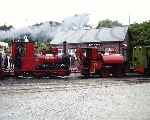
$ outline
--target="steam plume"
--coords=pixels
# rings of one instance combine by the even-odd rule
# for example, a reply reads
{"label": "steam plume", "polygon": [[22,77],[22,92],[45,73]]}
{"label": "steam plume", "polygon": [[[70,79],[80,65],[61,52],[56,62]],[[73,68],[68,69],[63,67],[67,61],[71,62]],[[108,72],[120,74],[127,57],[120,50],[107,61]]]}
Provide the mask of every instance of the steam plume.
{"label": "steam plume", "polygon": [[12,39],[19,38],[23,35],[27,34],[31,36],[30,37],[34,40],[41,39],[39,40],[44,40],[53,39],[57,33],[61,32],[62,31],[77,30],[82,28],[88,24],[89,18],[88,14],[80,14],[82,15],[77,15],[66,18],[64,20],[61,24],[55,25],[57,24],[53,25],[55,24],[50,24],[50,22],[46,22],[38,26],[30,26],[18,29],[15,29],[13,28],[8,31],[0,31],[0,40],[3,39]]}

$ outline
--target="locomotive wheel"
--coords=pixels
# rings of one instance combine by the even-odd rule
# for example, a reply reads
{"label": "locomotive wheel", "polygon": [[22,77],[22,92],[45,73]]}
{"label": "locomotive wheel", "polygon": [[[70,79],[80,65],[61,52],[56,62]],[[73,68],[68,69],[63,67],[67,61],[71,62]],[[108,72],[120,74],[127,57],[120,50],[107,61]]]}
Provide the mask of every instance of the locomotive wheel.
{"label": "locomotive wheel", "polygon": [[116,77],[121,77],[125,76],[125,69],[124,71],[125,68],[121,65],[117,65],[115,66],[114,67],[113,72],[113,76]]}
{"label": "locomotive wheel", "polygon": [[38,79],[43,77],[43,76],[39,74],[35,74],[33,75],[35,79],[36,77]]}
{"label": "locomotive wheel", "polygon": [[15,70],[14,75],[15,79],[18,79],[20,75],[20,72],[16,71]]}
{"label": "locomotive wheel", "polygon": [[32,77],[32,73],[28,72],[25,72],[21,75],[25,78],[28,77]]}
{"label": "locomotive wheel", "polygon": [[41,71],[39,72],[34,72],[33,75],[35,78],[40,78],[49,76],[48,75],[48,73],[46,72]]}
{"label": "locomotive wheel", "polygon": [[0,78],[3,79],[4,75],[3,77],[3,73],[1,69],[0,70]]}
{"label": "locomotive wheel", "polygon": [[89,69],[84,69],[82,72],[83,77],[85,78],[89,78],[90,76]]}
{"label": "locomotive wheel", "polygon": [[106,69],[102,69],[101,71],[101,75],[104,79],[105,78],[109,77],[109,73],[110,74],[108,70]]}

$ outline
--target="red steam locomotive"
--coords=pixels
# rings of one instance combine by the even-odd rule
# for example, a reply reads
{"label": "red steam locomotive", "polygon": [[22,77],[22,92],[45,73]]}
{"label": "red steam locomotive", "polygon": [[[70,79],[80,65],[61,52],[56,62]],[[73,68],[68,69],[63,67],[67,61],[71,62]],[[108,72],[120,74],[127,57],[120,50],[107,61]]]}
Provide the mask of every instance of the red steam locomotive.
{"label": "red steam locomotive", "polygon": [[[58,76],[69,76],[71,72],[70,67],[70,57],[67,53],[66,44],[66,42],[64,42],[63,47],[63,54],[62,56],[58,56],[58,49],[56,48],[51,50],[53,54],[47,55],[43,50],[43,53],[39,55],[35,52],[36,48],[34,42],[30,41],[24,41],[20,40],[18,41],[13,41],[11,46],[12,50],[11,57],[12,55],[12,60],[14,64],[14,68],[13,71],[7,71],[1,67],[0,68],[0,75],[1,79],[4,76],[10,75],[14,75],[16,77],[21,76],[25,77],[26,76],[45,77]],[[126,68],[127,64],[126,63],[126,59],[121,55],[112,54],[106,55],[101,52],[96,49],[98,48],[77,48],[76,50],[76,54],[77,60],[79,63],[79,70],[82,76],[88,77],[92,77],[96,75],[103,77],[114,76],[124,76],[126,72]]]}
{"label": "red steam locomotive", "polygon": [[[70,68],[70,59],[66,52],[66,50],[64,47],[64,53],[62,56],[58,56],[57,51],[57,49],[52,49],[52,53],[54,54],[47,55],[44,51],[43,53],[39,55],[35,53],[35,46],[34,42],[29,41],[27,42],[19,40],[20,41],[13,41],[12,44],[12,53],[11,53],[14,66],[13,72],[7,71],[6,73],[6,70],[1,68],[0,71],[0,76],[1,78],[4,76],[12,74],[16,77],[21,76],[31,76],[40,77],[63,76],[67,76],[71,73]],[[65,45],[64,46],[65,48]]]}
{"label": "red steam locomotive", "polygon": [[80,65],[79,66],[80,71],[82,76],[87,77],[93,77],[98,75],[99,76],[104,77],[113,76],[120,77],[125,75],[127,66],[125,57],[124,57],[120,54],[109,54],[107,55],[102,52],[103,51],[98,51],[97,48],[78,48],[76,52],[76,55]]}

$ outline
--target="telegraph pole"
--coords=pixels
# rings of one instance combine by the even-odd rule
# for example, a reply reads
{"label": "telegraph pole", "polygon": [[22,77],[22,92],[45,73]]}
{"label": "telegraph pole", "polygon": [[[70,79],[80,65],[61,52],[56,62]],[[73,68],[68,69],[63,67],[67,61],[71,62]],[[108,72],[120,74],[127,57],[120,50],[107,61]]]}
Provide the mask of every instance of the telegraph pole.
{"label": "telegraph pole", "polygon": [[129,16],[129,26],[130,24],[130,14]]}

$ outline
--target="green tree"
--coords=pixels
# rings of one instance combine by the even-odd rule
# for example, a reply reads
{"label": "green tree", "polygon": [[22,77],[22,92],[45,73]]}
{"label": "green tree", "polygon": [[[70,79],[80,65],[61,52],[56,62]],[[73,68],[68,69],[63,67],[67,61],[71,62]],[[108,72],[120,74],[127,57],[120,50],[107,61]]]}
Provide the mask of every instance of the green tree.
{"label": "green tree", "polygon": [[40,41],[36,41],[35,43],[37,47],[36,52],[38,53],[42,52],[43,49],[45,49],[47,53],[51,53],[51,48],[52,46],[47,42]]}
{"label": "green tree", "polygon": [[97,29],[101,27],[106,27],[110,28],[114,26],[124,26],[122,24],[117,21],[113,21],[108,19],[104,19],[106,20],[99,21],[97,27],[96,26]]}
{"label": "green tree", "polygon": [[0,30],[7,31],[11,29],[12,28],[14,27],[11,25],[8,26],[4,24],[5,25],[0,26]]}
{"label": "green tree", "polygon": [[129,43],[129,47],[128,45],[129,49],[129,58],[131,62],[132,58],[131,56],[132,56],[133,47],[137,45],[142,45],[140,46],[146,45],[150,45],[150,21],[145,21],[147,22],[139,23],[141,24],[137,23],[131,24],[128,28],[128,33]]}
{"label": "green tree", "polygon": [[128,32],[129,34],[129,41],[132,46],[137,45],[139,45],[150,44],[150,21],[145,21],[147,22],[139,23],[141,24],[135,23],[129,26]]}

